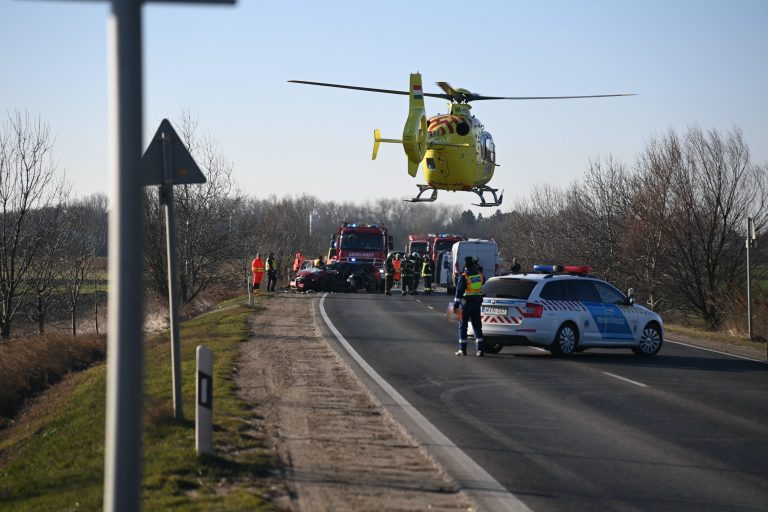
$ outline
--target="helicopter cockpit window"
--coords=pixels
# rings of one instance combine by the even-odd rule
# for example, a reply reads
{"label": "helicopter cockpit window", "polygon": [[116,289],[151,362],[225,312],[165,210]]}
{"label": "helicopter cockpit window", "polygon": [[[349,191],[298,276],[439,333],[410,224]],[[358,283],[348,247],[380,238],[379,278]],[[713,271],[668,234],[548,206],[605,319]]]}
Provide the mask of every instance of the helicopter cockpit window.
{"label": "helicopter cockpit window", "polygon": [[490,162],[495,163],[495,146],[492,138],[489,133],[484,132],[482,136],[482,153],[483,159]]}

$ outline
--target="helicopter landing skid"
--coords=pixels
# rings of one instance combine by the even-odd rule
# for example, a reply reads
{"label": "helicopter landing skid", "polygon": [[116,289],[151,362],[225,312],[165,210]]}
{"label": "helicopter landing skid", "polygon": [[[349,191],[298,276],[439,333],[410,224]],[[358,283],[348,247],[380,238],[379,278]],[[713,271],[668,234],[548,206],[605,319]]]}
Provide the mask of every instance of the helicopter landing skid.
{"label": "helicopter landing skid", "polygon": [[[416,197],[409,200],[404,200],[407,202],[434,202],[437,198],[438,190],[434,188],[429,185],[423,184],[418,184],[419,192]],[[420,196],[430,189],[432,192],[431,197],[423,198]]]}
{"label": "helicopter landing skid", "polygon": [[[477,194],[480,198],[481,203],[473,203],[473,205],[481,207],[490,207],[499,206],[502,204],[503,196],[503,191],[497,198],[496,192],[499,190],[490,187],[486,185],[482,186],[471,189],[471,191]],[[483,195],[484,192],[490,192],[493,197],[493,202],[486,201]]]}

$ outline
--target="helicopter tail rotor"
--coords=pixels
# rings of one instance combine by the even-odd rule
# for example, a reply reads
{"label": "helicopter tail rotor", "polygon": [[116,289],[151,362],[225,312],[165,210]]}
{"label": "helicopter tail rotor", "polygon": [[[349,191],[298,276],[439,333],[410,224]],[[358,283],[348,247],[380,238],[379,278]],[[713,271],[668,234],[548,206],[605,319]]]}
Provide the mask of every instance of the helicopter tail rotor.
{"label": "helicopter tail rotor", "polygon": [[427,121],[424,102],[424,95],[422,89],[421,75],[417,73],[410,75],[409,106],[409,114],[403,130],[403,147],[408,159],[408,174],[415,178],[419,166],[425,156],[427,148]]}

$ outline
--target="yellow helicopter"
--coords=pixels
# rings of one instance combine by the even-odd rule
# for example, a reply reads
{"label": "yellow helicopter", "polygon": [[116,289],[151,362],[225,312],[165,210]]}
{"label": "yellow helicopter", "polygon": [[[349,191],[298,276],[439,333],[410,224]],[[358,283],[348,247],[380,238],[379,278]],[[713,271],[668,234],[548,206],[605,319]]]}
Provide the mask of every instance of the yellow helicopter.
{"label": "yellow helicopter", "polygon": [[[376,159],[380,142],[402,144],[408,159],[408,173],[414,178],[423,161],[423,173],[426,184],[418,184],[419,192],[410,202],[431,202],[437,199],[438,190],[475,192],[480,198],[480,203],[472,203],[477,206],[490,207],[502,205],[503,192],[497,196],[498,189],[487,186],[497,166],[493,139],[480,120],[470,113],[470,101],[493,100],[566,99],[629,96],[635,94],[613,94],[578,96],[502,97],[480,95],[461,88],[455,89],[445,82],[436,83],[445,93],[424,93],[422,89],[421,74],[410,74],[410,91],[403,91],[297,80],[288,80],[295,83],[409,96],[409,113],[403,131],[402,139],[383,139],[378,129],[374,129],[374,145],[372,159]],[[449,103],[449,114],[426,118],[424,96],[447,99]],[[487,191],[493,196],[493,201],[487,201],[484,196]],[[430,197],[421,197],[424,193],[431,190]]]}

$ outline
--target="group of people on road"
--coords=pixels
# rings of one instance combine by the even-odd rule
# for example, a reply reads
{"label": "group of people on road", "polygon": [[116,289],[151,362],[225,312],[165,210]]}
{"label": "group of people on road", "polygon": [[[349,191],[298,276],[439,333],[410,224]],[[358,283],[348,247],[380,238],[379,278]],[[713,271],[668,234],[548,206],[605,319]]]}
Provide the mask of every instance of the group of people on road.
{"label": "group of people on road", "polygon": [[419,277],[424,278],[424,294],[429,295],[432,291],[432,285],[434,274],[434,263],[427,253],[421,257],[416,251],[411,254],[407,255],[396,253],[390,254],[385,261],[385,295],[392,295],[391,290],[395,282],[399,281],[402,295],[415,295],[419,284]]}
{"label": "group of people on road", "polygon": [[[482,330],[481,307],[483,299],[482,286],[485,280],[477,258],[469,256],[465,258],[463,271],[458,277],[452,309],[460,314],[459,331],[459,347],[455,355],[467,356],[468,334],[468,326],[471,321],[476,342],[477,356],[483,356],[485,347]],[[424,294],[431,294],[435,268],[434,263],[427,253],[421,257],[416,251],[409,255],[398,253],[390,254],[385,261],[385,295],[392,295],[391,290],[395,281],[400,280],[401,295],[415,295],[420,276],[424,279]],[[270,252],[264,262],[259,252],[252,261],[253,289],[259,289],[265,273],[267,274],[267,292],[274,292],[277,279],[277,267],[274,257],[274,253]],[[293,262],[293,273],[297,273],[306,259],[301,252],[297,252]],[[322,268],[325,264],[324,257],[320,256],[313,260],[313,267]],[[511,271],[519,271],[519,265],[515,257]]]}
{"label": "group of people on road", "polygon": [[259,289],[265,273],[267,276],[267,292],[274,292],[277,280],[277,266],[274,255],[271,251],[265,261],[262,260],[261,253],[257,253],[251,264],[253,277],[252,286],[254,290]]}

